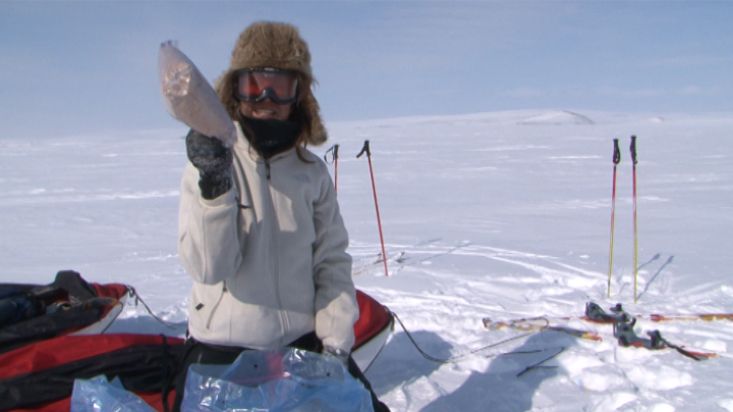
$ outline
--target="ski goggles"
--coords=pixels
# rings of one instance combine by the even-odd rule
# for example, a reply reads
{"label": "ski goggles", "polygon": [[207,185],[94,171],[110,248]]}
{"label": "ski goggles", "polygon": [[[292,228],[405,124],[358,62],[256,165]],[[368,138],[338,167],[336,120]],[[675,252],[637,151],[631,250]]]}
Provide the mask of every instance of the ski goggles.
{"label": "ski goggles", "polygon": [[236,72],[237,80],[237,97],[240,101],[255,102],[260,102],[269,97],[274,103],[283,105],[294,103],[297,98],[298,79],[295,72],[271,68],[257,68],[255,69],[243,69]]}

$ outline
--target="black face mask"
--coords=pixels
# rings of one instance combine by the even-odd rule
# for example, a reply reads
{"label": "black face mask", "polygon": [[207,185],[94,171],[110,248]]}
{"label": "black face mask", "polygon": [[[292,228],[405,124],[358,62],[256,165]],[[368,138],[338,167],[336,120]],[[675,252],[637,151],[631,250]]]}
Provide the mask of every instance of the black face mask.
{"label": "black face mask", "polygon": [[294,122],[287,120],[253,119],[240,114],[239,122],[242,125],[246,135],[250,142],[260,155],[267,159],[277,154],[292,148],[295,144],[300,132],[300,127]]}

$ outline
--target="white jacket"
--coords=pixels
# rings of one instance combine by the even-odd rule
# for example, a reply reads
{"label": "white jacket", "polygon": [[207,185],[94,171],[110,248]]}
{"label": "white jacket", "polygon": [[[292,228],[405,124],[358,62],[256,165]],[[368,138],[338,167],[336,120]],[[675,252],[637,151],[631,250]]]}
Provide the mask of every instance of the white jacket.
{"label": "white jacket", "polygon": [[237,124],[238,139],[233,149],[233,189],[215,199],[207,200],[200,195],[198,170],[189,162],[182,180],[179,222],[179,252],[184,268],[194,281],[189,307],[189,331],[194,338],[203,342],[260,349],[273,349],[283,346],[314,330],[325,346],[350,351],[354,341],[353,326],[358,316],[354,285],[351,276],[351,258],[346,252],[348,237],[338,206],[332,182],[325,164],[309,150],[301,150],[308,163],[301,161],[294,149],[275,155],[267,162],[255,152]]}

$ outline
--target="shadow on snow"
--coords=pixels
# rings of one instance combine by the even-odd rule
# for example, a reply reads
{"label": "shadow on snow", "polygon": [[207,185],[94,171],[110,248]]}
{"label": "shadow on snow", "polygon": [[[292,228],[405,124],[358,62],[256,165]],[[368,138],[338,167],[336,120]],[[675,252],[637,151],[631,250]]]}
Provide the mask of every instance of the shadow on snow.
{"label": "shadow on snow", "polygon": [[[532,410],[534,395],[543,382],[560,374],[555,358],[562,355],[563,351],[576,344],[577,338],[560,332],[547,331],[531,335],[521,346],[506,350],[513,352],[496,355],[485,355],[493,358],[486,372],[472,372],[469,376],[456,390],[441,396],[441,390],[432,385],[425,390],[438,392],[433,400],[420,410],[424,412],[441,412],[453,410],[459,410],[463,412],[482,411],[514,412]],[[395,335],[372,367],[374,371],[378,371],[381,381],[371,381],[376,393],[383,394],[397,388],[409,385],[429,376],[443,365],[423,358],[413,346],[406,334],[402,332]],[[449,358],[452,354],[450,344],[434,332],[418,331],[411,333],[423,350],[435,358]],[[416,400],[405,399],[407,408]],[[480,352],[474,356],[482,356]]]}

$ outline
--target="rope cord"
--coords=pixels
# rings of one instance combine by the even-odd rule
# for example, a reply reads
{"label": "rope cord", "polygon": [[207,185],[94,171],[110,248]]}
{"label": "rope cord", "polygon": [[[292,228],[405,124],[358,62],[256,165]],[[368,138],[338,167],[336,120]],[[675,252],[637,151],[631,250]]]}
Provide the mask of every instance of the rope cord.
{"label": "rope cord", "polygon": [[[396,313],[389,311],[397,321],[416,350],[426,359],[440,364],[455,363],[470,356],[473,356],[480,352],[500,346],[504,344],[530,336],[534,334],[534,332],[527,332],[496,342],[471,350],[467,352],[446,358],[442,358],[431,355],[422,349],[400,318]],[[517,354],[521,354],[538,353],[544,351],[541,349],[535,350],[513,351],[489,355],[484,357],[490,357]]]}
{"label": "rope cord", "polygon": [[171,322],[166,321],[156,315],[142,298],[135,289],[134,287],[128,285],[129,293],[130,297],[135,299],[135,303],[141,303],[144,307],[147,312],[157,321],[163,325],[171,329],[176,328],[175,324]]}

